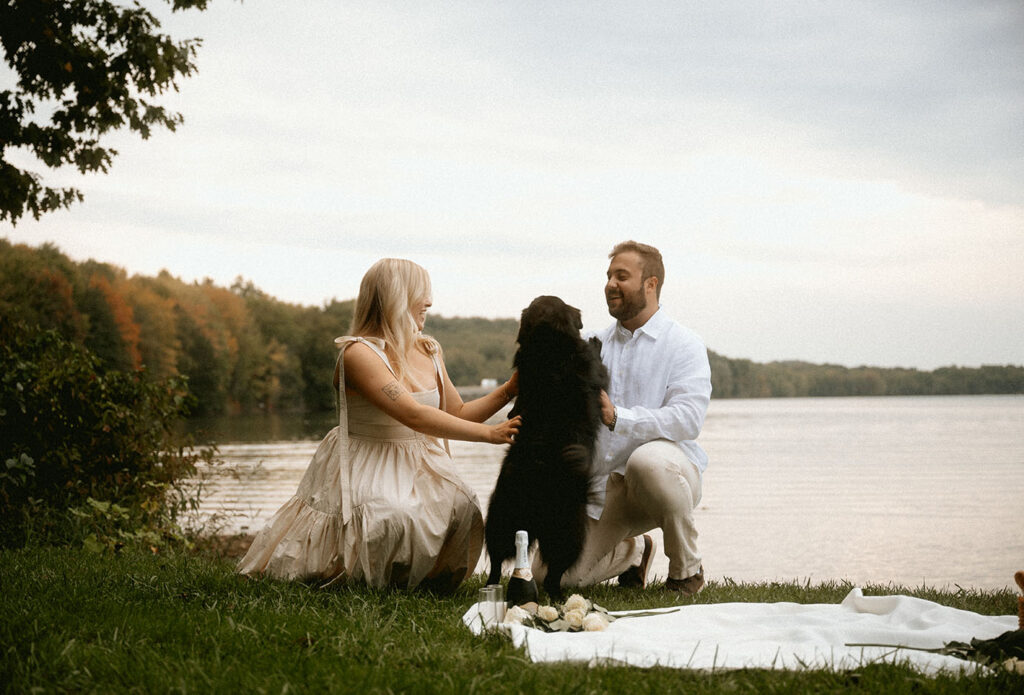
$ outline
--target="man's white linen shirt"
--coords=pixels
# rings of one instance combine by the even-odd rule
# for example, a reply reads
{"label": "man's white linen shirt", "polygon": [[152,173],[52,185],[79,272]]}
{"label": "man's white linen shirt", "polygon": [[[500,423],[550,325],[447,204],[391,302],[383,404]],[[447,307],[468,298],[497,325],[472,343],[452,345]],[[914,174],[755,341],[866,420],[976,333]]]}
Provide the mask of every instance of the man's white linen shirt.
{"label": "man's white linen shirt", "polygon": [[707,468],[707,455],[695,441],[702,428],[711,396],[711,373],[705,344],[697,334],[668,317],[660,308],[643,326],[631,333],[617,322],[594,335],[602,341],[601,357],[610,374],[609,397],[616,409],[617,418],[614,431],[602,428],[598,437],[590,484],[587,514],[598,519],[603,508],[608,473],[624,473],[628,457],[640,445],[660,438],[676,443],[701,473]]}

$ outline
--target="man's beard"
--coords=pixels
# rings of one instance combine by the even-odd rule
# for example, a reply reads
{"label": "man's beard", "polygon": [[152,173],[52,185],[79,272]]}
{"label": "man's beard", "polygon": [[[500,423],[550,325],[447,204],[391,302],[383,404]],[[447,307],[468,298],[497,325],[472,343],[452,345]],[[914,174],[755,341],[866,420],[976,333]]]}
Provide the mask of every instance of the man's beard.
{"label": "man's beard", "polygon": [[[609,304],[609,314],[621,322],[627,321],[635,317],[647,307],[647,301],[642,287],[632,294],[620,293],[621,301],[617,308],[613,308]],[[606,302],[609,298],[608,292],[606,293]]]}

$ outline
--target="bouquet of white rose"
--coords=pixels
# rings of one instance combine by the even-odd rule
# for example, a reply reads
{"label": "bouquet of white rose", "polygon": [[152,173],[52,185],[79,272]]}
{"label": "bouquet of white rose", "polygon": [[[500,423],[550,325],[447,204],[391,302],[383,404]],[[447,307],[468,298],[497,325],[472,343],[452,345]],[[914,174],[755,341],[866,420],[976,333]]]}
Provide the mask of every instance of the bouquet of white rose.
{"label": "bouquet of white rose", "polygon": [[616,617],[608,613],[607,609],[595,604],[578,594],[573,594],[561,605],[545,605],[537,607],[535,613],[518,606],[512,607],[506,612],[503,623],[508,624],[520,624],[547,632],[603,631]]}

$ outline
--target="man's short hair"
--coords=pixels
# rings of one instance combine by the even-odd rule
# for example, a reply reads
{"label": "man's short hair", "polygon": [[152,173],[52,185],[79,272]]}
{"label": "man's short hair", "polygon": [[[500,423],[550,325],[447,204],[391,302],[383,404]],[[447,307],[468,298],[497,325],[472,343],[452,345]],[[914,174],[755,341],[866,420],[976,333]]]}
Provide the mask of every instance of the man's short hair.
{"label": "man's short hair", "polygon": [[624,252],[635,252],[641,260],[642,282],[652,276],[657,279],[656,296],[659,300],[664,280],[664,266],[661,254],[655,247],[631,240],[618,243],[609,254],[609,260]]}

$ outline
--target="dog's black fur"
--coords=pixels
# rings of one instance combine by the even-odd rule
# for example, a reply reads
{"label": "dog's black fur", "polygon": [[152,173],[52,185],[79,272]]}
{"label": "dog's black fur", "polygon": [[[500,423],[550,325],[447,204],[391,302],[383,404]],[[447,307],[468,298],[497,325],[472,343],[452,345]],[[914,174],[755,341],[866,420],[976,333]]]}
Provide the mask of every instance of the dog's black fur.
{"label": "dog's black fur", "polygon": [[582,320],[579,310],[550,295],[536,298],[522,313],[514,365],[519,371],[519,393],[512,413],[523,416],[522,427],[506,455],[490,502],[486,524],[486,543],[491,565],[488,583],[498,583],[503,561],[515,556],[514,534],[522,528],[539,544],[540,554],[548,569],[543,585],[550,598],[561,598],[560,580],[565,571],[575,563],[582,550],[586,532],[586,509],[589,473],[596,436],[601,425],[600,390],[607,388],[608,374],[600,359],[600,341],[581,339]]}

